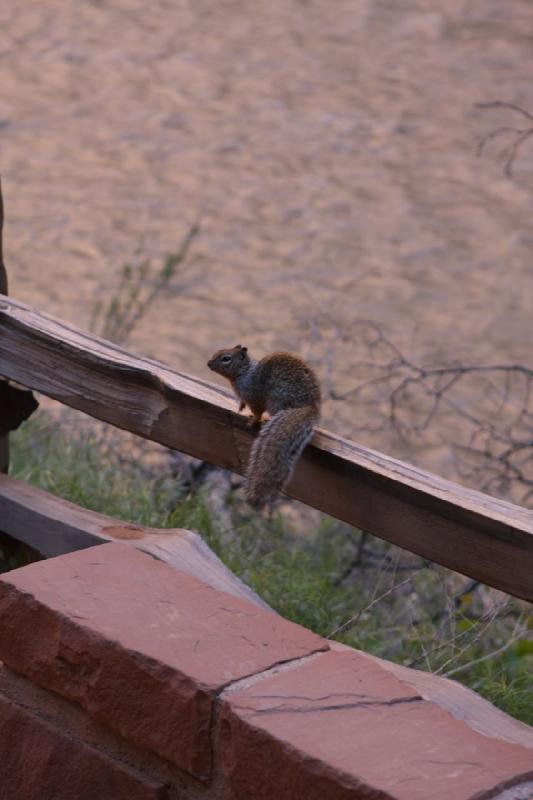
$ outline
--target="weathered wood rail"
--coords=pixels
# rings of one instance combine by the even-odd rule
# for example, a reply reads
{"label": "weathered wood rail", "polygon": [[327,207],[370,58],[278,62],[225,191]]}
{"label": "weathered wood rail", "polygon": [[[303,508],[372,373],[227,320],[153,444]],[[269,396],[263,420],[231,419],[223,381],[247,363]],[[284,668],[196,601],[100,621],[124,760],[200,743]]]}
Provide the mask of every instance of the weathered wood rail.
{"label": "weathered wood rail", "polygon": [[[319,429],[305,452],[287,488],[287,494],[329,514],[431,560],[521,598],[533,601],[533,514],[527,510],[458,485]],[[111,343],[92,336],[63,321],[53,318],[0,294],[0,374],[105,422],[242,474],[253,436],[243,416],[235,413],[236,400],[209,383],[181,374],[155,361],[139,357]]]}

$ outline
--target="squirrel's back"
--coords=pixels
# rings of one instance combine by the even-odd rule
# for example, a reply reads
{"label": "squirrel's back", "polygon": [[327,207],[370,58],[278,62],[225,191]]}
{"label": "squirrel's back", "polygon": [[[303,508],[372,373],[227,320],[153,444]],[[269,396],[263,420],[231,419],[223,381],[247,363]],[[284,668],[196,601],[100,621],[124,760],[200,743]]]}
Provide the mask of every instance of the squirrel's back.
{"label": "squirrel's back", "polygon": [[257,364],[257,375],[261,393],[265,401],[265,410],[272,416],[282,409],[312,406],[319,412],[321,400],[321,395],[319,382],[313,370],[300,358],[292,354],[284,352],[275,352],[261,359]]}

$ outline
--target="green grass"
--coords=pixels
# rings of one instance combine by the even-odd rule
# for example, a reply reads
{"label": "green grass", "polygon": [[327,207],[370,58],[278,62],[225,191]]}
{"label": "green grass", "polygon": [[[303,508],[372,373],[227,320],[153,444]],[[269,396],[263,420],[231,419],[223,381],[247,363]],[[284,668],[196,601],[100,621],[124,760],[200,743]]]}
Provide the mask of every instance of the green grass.
{"label": "green grass", "polygon": [[[161,527],[185,527],[197,530],[223,561],[281,614],[327,637],[342,626],[335,639],[396,662],[456,677],[507,712],[528,723],[533,723],[533,619],[521,603],[482,588],[458,603],[455,598],[466,580],[440,567],[424,564],[418,559],[370,536],[361,542],[362,533],[325,516],[303,534],[280,513],[269,518],[252,514],[236,494],[232,507],[233,531],[222,531],[209,511],[207,499],[202,491],[190,495],[172,475],[163,449],[155,453],[145,444],[116,430],[95,424],[76,414],[58,420],[42,410],[12,436],[11,474],[87,508],[139,524]],[[348,577],[343,577],[362,544],[363,560]]]}

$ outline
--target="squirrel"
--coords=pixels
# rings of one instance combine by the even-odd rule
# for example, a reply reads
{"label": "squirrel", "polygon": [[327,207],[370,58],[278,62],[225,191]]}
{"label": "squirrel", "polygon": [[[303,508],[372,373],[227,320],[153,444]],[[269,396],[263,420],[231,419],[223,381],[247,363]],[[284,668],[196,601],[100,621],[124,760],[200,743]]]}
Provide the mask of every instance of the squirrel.
{"label": "squirrel", "polygon": [[247,347],[237,345],[232,348],[218,350],[206,364],[209,368],[229,380],[239,400],[239,412],[248,406],[252,412],[251,426],[261,425],[263,413],[267,412],[270,419],[261,426],[259,436],[254,440],[245,474],[247,500],[252,505],[259,509],[272,499],[273,495],[286,484],[297,460],[311,438],[320,415],[321,393],[318,378],[312,369],[300,357],[284,352],[275,352],[257,361],[249,355]]}

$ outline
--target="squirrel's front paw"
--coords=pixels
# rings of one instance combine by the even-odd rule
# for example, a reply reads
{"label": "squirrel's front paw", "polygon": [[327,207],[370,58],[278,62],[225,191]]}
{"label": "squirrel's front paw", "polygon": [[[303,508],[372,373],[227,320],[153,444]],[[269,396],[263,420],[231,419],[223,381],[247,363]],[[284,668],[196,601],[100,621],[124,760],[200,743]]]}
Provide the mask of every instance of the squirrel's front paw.
{"label": "squirrel's front paw", "polygon": [[257,430],[261,427],[261,423],[262,421],[261,416],[253,415],[253,414],[248,417],[247,422],[247,426],[253,430]]}

